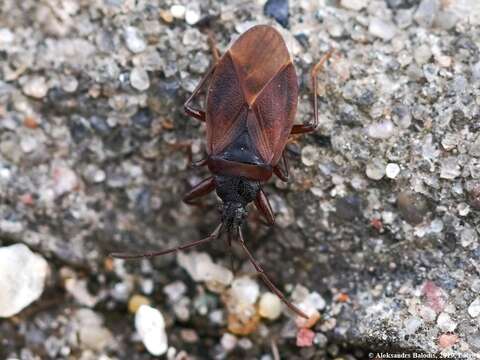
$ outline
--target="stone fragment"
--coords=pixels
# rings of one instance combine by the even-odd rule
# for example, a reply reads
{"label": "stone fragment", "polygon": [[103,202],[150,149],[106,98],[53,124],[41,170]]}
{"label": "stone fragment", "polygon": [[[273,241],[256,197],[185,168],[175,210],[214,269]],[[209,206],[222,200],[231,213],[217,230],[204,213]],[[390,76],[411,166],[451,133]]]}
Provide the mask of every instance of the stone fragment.
{"label": "stone fragment", "polygon": [[315,337],[315,332],[307,328],[300,328],[297,334],[296,345],[299,347],[309,347],[313,345],[313,341]]}
{"label": "stone fragment", "polygon": [[49,89],[45,78],[41,76],[34,76],[27,79],[27,81],[23,84],[22,89],[26,96],[30,96],[34,98],[40,99],[46,96]]}
{"label": "stone fragment", "polygon": [[467,311],[472,318],[475,318],[480,315],[480,297],[479,297],[473,301],[469,306]]}
{"label": "stone fragment", "polygon": [[437,320],[437,324],[440,329],[447,332],[451,332],[455,330],[457,326],[457,323],[452,320],[450,315],[447,313],[443,312],[438,316]]}
{"label": "stone fragment", "polygon": [[432,26],[440,6],[439,0],[422,0],[416,11],[414,15],[414,19],[420,26],[428,28]]}
{"label": "stone fragment", "polygon": [[289,5],[288,0],[268,0],[265,4],[264,9],[264,13],[266,16],[273,17],[278,23],[284,27],[288,27],[289,15]]}
{"label": "stone fragment", "polygon": [[390,41],[397,33],[397,28],[392,22],[375,17],[370,20],[368,31],[373,35],[382,39],[386,41]]}
{"label": "stone fragment", "polygon": [[164,318],[160,311],[147,305],[141,305],[135,316],[135,327],[142,341],[149,353],[155,356],[159,356],[165,354],[168,348],[168,342],[165,330],[165,323]]}
{"label": "stone fragment", "polygon": [[398,164],[394,163],[388,163],[385,170],[386,174],[387,177],[391,179],[395,179],[398,175],[400,172],[400,168]]}
{"label": "stone fragment", "polygon": [[378,180],[382,179],[385,175],[385,173],[386,165],[384,159],[374,158],[367,163],[366,168],[366,173],[367,177],[373,180]]}
{"label": "stone fragment", "polygon": [[368,5],[368,0],[341,0],[340,5],[345,8],[352,10],[358,11],[364,8]]}
{"label": "stone fragment", "polygon": [[145,40],[142,34],[138,28],[130,26],[127,26],[124,31],[124,36],[127,48],[132,52],[135,53],[140,53],[144,51],[146,49],[147,45]]}
{"label": "stone fragment", "polygon": [[130,82],[133,88],[134,88],[140,91],[144,91],[148,89],[150,86],[150,82],[148,72],[141,68],[136,67],[131,71],[130,76]]}
{"label": "stone fragment", "polygon": [[38,255],[30,251],[28,247],[22,244],[17,244],[0,248],[0,317],[9,317],[14,315],[39,298],[44,289],[45,282],[48,272],[48,265],[45,259]]}
{"label": "stone fragment", "polygon": [[270,320],[274,320],[278,318],[281,314],[283,307],[282,303],[278,296],[270,292],[267,292],[262,295],[259,302],[259,315]]}
{"label": "stone fragment", "polygon": [[79,327],[78,332],[78,337],[83,346],[94,351],[102,351],[113,342],[113,337],[110,331],[103,325],[104,321],[103,318],[92,310],[88,309],[78,309],[74,315]]}

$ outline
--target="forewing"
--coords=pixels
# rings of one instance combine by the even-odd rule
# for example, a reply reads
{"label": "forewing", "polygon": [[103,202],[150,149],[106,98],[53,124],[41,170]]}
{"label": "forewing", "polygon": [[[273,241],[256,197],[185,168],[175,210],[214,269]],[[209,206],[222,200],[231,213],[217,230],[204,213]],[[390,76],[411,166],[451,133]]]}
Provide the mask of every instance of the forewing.
{"label": "forewing", "polygon": [[240,128],[245,122],[246,108],[247,108],[239,81],[230,54],[227,52],[216,66],[210,85],[207,98],[206,120],[207,128],[207,150],[209,154],[214,155],[219,153],[233,140],[240,130]]}
{"label": "forewing", "polygon": [[274,166],[278,163],[291,131],[294,121],[296,111],[298,96],[298,87],[296,74],[292,62],[282,69],[263,89],[258,95],[252,107],[254,116],[249,115],[247,121],[248,130],[254,142],[256,147],[266,164]]}
{"label": "forewing", "polygon": [[256,98],[268,82],[283,68],[291,61],[289,54],[283,39],[276,29],[270,26],[262,25],[258,25],[253,27],[239,37],[229,51],[231,54],[244,94],[245,100],[250,106],[255,102]]}

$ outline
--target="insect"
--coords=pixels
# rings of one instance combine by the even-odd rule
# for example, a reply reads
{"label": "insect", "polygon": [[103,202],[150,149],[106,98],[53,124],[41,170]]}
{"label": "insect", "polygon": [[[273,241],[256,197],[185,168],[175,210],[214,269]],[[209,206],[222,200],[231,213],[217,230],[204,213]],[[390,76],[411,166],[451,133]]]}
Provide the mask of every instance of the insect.
{"label": "insect", "polygon": [[[313,102],[314,118],[312,123],[294,124],[299,92],[296,71],[284,41],[279,32],[270,26],[257,25],[244,32],[221,58],[213,45],[215,63],[203,78],[184,105],[186,113],[206,124],[207,142],[207,157],[195,165],[207,166],[212,175],[193,187],[182,199],[189,204],[194,204],[194,200],[215,191],[223,203],[221,222],[208,237],[171,249],[140,254],[112,253],[114,257],[128,259],[158,256],[191,248],[218,238],[226,232],[229,246],[234,241],[238,241],[261,278],[269,288],[293,311],[301,317],[308,318],[306,314],[288,300],[272,282],[247,247],[241,228],[247,214],[247,205],[253,202],[268,224],[273,225],[275,220],[271,205],[261,186],[274,175],[287,182],[289,176],[288,165],[284,150],[291,134],[306,134],[314,131],[318,127],[317,73],[332,54],[331,50],[312,68]],[[205,110],[191,106],[194,100],[206,88]]]}

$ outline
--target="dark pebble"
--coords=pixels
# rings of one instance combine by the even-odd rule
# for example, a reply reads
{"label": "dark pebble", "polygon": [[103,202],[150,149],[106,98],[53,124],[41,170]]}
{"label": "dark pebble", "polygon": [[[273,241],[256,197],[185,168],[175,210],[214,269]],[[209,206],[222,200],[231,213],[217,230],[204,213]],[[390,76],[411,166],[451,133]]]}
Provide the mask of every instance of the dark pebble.
{"label": "dark pebble", "polygon": [[409,192],[403,192],[398,195],[397,201],[397,205],[400,212],[402,216],[406,221],[412,225],[416,225],[422,222],[425,216],[430,209],[430,205],[425,197],[422,196],[422,195]]}
{"label": "dark pebble", "polygon": [[273,17],[278,23],[284,27],[288,27],[289,15],[289,4],[288,0],[268,0],[264,8],[264,14],[267,16]]}

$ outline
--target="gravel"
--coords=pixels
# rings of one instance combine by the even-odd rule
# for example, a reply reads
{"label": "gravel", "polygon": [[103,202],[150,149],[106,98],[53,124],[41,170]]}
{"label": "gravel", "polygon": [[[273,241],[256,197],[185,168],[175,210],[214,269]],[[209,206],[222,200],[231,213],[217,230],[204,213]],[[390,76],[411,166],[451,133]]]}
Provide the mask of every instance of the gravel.
{"label": "gravel", "polygon": [[[480,4],[476,1],[403,0],[279,1],[141,1],[2,0],[0,12],[0,254],[22,243],[26,252],[47,263],[45,273],[27,271],[25,282],[9,281],[4,320],[0,321],[0,358],[111,358],[148,359],[151,353],[164,353],[167,359],[277,358],[300,359],[365,359],[371,351],[440,353],[445,356],[474,357],[480,350],[479,306],[480,272],[479,266],[480,142],[478,121],[480,113]],[[207,32],[214,36],[221,54],[245,30],[260,22],[278,27],[290,50],[299,76],[301,92],[296,122],[311,121],[309,71],[315,61],[332,48],[336,50],[318,77],[320,128],[316,133],[294,139],[289,152],[291,181],[286,184],[275,178],[265,186],[278,222],[269,230],[251,218],[244,234],[253,254],[288,298],[316,315],[305,324],[284,308],[277,318],[278,302],[270,296],[239,247],[233,247],[233,270],[223,240],[217,240],[194,253],[130,262],[108,258],[110,251],[145,251],[170,247],[205,237],[218,225],[217,198],[206,197],[202,208],[185,206],[180,199],[193,184],[208,176],[206,168],[192,169],[189,162],[202,159],[205,152],[205,126],[183,114],[183,103],[212,63]],[[136,329],[134,319],[143,306],[159,315],[155,334],[165,335],[161,343],[148,341],[142,326]],[[258,315],[259,300],[273,304],[267,318]],[[33,295],[13,305],[23,286]],[[256,294],[240,304],[228,294]],[[10,270],[23,275],[14,260]],[[209,272],[199,274],[198,262]]]}

